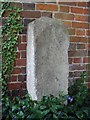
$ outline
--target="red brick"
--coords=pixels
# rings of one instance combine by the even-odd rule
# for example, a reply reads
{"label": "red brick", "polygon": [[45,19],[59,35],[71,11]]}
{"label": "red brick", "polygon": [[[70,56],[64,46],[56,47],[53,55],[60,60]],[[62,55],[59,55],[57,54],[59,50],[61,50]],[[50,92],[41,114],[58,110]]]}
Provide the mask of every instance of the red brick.
{"label": "red brick", "polygon": [[74,63],[81,63],[82,61],[82,59],[80,58],[74,58]]}
{"label": "red brick", "polygon": [[22,3],[12,2],[11,2],[10,6],[12,7],[16,7],[22,9]]}
{"label": "red brick", "polygon": [[8,90],[12,90],[21,89],[22,87],[22,83],[18,82],[16,83],[9,83],[7,84]]}
{"label": "red brick", "polygon": [[72,6],[76,6],[78,4],[75,2],[59,2],[57,3],[62,4]]}
{"label": "red brick", "polygon": [[90,36],[90,29],[88,30],[86,30],[86,35],[89,36]]}
{"label": "red brick", "polygon": [[88,43],[86,44],[85,45],[85,50],[86,48],[89,52],[90,49],[88,48],[90,47]]}
{"label": "red brick", "polygon": [[33,3],[23,3],[23,10],[35,10],[35,4]]}
{"label": "red brick", "polygon": [[15,58],[19,59],[20,57],[20,52],[17,52],[17,57]]}
{"label": "red brick", "polygon": [[26,75],[18,75],[18,81],[26,81]]}
{"label": "red brick", "polygon": [[55,13],[54,17],[60,19],[70,20],[74,20],[74,15],[72,14],[58,13]]}
{"label": "red brick", "polygon": [[90,63],[90,58],[88,57],[84,58],[83,59],[83,63]]}
{"label": "red brick", "polygon": [[76,22],[72,22],[72,27],[75,28],[81,28],[88,29],[89,28],[89,24],[87,23]]}
{"label": "red brick", "polygon": [[87,86],[90,90],[90,82],[87,82]]}
{"label": "red brick", "polygon": [[18,35],[18,42],[21,43],[21,39],[22,39],[21,35]]}
{"label": "red brick", "polygon": [[58,11],[58,5],[52,4],[36,4],[36,10],[40,10],[53,11]]}
{"label": "red brick", "polygon": [[26,66],[26,59],[20,59],[16,60],[16,65],[19,66]]}
{"label": "red brick", "polygon": [[75,51],[69,51],[68,53],[69,57],[81,57],[88,56],[87,50],[77,50]]}
{"label": "red brick", "polygon": [[41,12],[41,16],[44,16],[52,18],[52,12]]}
{"label": "red brick", "polygon": [[26,50],[26,48],[27,44],[25,43],[23,44],[19,44],[18,46],[18,50]]}
{"label": "red brick", "polygon": [[[24,96],[26,94],[25,89],[26,91],[26,81],[23,81],[22,84],[22,89],[20,90],[20,94],[22,97],[22,93]],[[24,92],[25,93],[23,93],[23,92]]]}
{"label": "red brick", "polygon": [[90,37],[88,37],[88,42],[90,45]]}
{"label": "red brick", "polygon": [[73,70],[71,71],[76,70],[86,70],[86,65],[74,64],[68,68],[70,69],[68,70]]}
{"label": "red brick", "polygon": [[12,73],[13,74],[20,74],[21,73],[21,69],[17,67],[15,67]]}
{"label": "red brick", "polygon": [[71,27],[72,26],[72,22],[68,21],[64,21],[64,22],[67,27]]}
{"label": "red brick", "polygon": [[90,43],[88,43],[87,48],[89,51],[90,49]]}
{"label": "red brick", "polygon": [[74,43],[70,43],[69,47],[69,51],[74,50],[76,50],[76,44]]}
{"label": "red brick", "polygon": [[22,74],[26,74],[26,67],[21,67],[21,72]]}
{"label": "red brick", "polygon": [[85,36],[85,30],[79,29],[76,30],[76,35],[79,36]]}
{"label": "red brick", "polygon": [[14,62],[14,67],[16,67],[16,59]]}
{"label": "red brick", "polygon": [[20,42],[27,42],[27,40],[26,35],[23,35],[22,37],[22,41]]}
{"label": "red brick", "polygon": [[19,34],[27,34],[27,26],[25,26],[22,28],[22,32]]}
{"label": "red brick", "polygon": [[88,16],[76,15],[75,16],[75,20],[78,21],[84,21],[88,22]]}
{"label": "red brick", "polygon": [[78,2],[78,4],[77,5],[82,7],[86,7],[87,6],[87,2]]}
{"label": "red brick", "polygon": [[87,43],[88,42],[88,38],[86,37],[82,37],[70,36],[70,42],[80,42]]}
{"label": "red brick", "polygon": [[83,11],[84,14],[89,14],[89,9],[84,9],[84,13]]}
{"label": "red brick", "polygon": [[23,19],[24,28],[25,27],[27,27],[29,23],[35,20],[36,19],[32,19],[26,18],[28,19]]}
{"label": "red brick", "polygon": [[72,13],[76,13],[83,14],[84,13],[84,9],[82,8],[75,7],[71,7],[71,11]]}
{"label": "red brick", "polygon": [[25,81],[22,85],[23,89],[26,89],[26,83]]}
{"label": "red brick", "polygon": [[73,58],[69,58],[68,60],[70,65],[71,64],[73,63]]}
{"label": "red brick", "polygon": [[13,82],[17,81],[17,76],[13,75],[12,75],[10,79],[11,82]]}
{"label": "red brick", "polygon": [[60,12],[69,12],[69,6],[60,6]]}
{"label": "red brick", "polygon": [[26,51],[21,51],[21,58],[26,58]]}
{"label": "red brick", "polygon": [[75,29],[69,28],[68,31],[69,31],[69,35],[75,35]]}
{"label": "red brick", "polygon": [[77,49],[85,49],[85,44],[77,44]]}
{"label": "red brick", "polygon": [[26,18],[37,18],[41,17],[41,15],[40,11],[22,11],[21,16],[21,17]]}

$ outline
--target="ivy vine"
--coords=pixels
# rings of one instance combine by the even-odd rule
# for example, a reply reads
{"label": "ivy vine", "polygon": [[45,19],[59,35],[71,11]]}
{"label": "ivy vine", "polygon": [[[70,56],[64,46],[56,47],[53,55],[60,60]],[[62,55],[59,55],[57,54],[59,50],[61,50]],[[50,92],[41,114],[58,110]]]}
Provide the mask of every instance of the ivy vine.
{"label": "ivy vine", "polygon": [[5,3],[5,1],[2,5],[2,16],[8,9],[9,13],[7,20],[5,22],[4,26],[2,28],[2,34],[3,38],[1,39],[3,39],[2,48],[2,97],[3,109],[5,105],[9,104],[9,98],[7,92],[7,81],[9,80],[14,67],[14,62],[16,58],[17,48],[16,46],[18,42],[18,36],[19,32],[22,32],[22,27],[20,15],[21,9],[16,7],[17,6],[13,7],[9,4],[11,4],[10,2],[8,3],[9,2]]}

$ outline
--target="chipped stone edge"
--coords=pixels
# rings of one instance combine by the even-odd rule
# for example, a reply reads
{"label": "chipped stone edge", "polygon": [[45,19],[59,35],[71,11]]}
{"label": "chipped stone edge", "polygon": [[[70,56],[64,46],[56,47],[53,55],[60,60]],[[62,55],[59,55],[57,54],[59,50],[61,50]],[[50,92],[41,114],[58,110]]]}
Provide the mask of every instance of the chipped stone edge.
{"label": "chipped stone edge", "polygon": [[[36,81],[35,74],[35,47],[34,43],[35,45],[34,32],[33,34],[34,30],[34,27],[33,22],[28,25],[27,40],[27,73],[30,73],[28,74],[27,75],[27,89],[29,94],[30,92],[31,97],[30,95],[31,99],[36,100],[37,100],[36,90],[35,86],[37,79]],[[30,89],[30,85],[32,88],[33,89]],[[31,79],[30,77],[31,75]]]}

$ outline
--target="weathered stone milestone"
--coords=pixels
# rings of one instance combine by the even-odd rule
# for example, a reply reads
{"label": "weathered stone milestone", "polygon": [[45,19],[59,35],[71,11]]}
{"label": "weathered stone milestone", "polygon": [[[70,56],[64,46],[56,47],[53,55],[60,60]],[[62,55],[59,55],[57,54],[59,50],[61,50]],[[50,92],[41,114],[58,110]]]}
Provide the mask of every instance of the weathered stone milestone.
{"label": "weathered stone milestone", "polygon": [[60,92],[61,91],[63,91],[66,95],[68,92],[68,72],[69,74],[68,66],[69,68],[68,59],[68,55],[69,39],[67,29],[63,23],[62,21],[55,19],[46,17],[42,17],[37,19],[28,25],[27,40],[27,89],[32,99],[38,100],[42,98],[42,96],[47,96],[51,94],[55,96],[58,96]]}

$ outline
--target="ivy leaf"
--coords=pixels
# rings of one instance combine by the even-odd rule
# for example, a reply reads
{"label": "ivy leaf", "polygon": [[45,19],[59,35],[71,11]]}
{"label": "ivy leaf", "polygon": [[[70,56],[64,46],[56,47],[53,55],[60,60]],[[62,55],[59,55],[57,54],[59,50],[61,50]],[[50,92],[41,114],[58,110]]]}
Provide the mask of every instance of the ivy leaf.
{"label": "ivy leaf", "polygon": [[17,106],[15,105],[12,106],[12,111],[16,110],[17,108]]}

